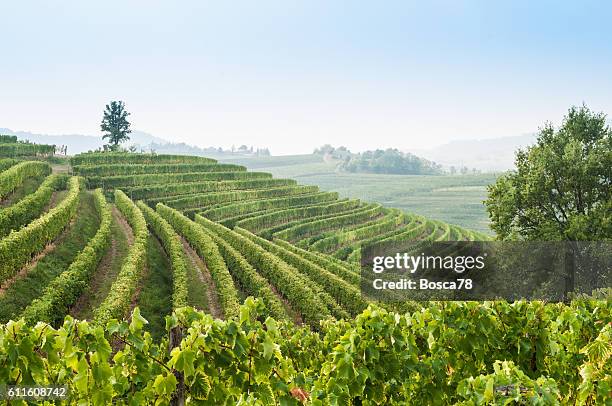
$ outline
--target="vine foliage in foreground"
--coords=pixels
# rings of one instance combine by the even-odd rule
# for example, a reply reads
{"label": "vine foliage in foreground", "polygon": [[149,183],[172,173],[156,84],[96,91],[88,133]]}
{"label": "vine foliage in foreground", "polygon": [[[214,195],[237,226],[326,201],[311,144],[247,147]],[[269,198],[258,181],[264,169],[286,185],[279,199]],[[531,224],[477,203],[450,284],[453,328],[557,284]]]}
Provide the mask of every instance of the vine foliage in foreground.
{"label": "vine foliage in foreground", "polygon": [[147,322],[136,307],[129,322],[110,320],[105,327],[66,317],[63,326],[56,330],[43,322],[29,328],[24,321],[11,321],[0,327],[0,381],[13,385],[68,385],[73,404],[87,401],[97,406],[113,402],[135,404],[166,404],[183,400],[196,404],[349,404],[506,404],[514,400],[519,404],[604,404],[612,389],[612,330],[609,301],[581,300],[568,305],[535,302],[433,303],[412,314],[395,314],[371,305],[352,321],[325,321],[318,333],[268,318],[261,320],[263,303],[248,298],[236,318],[223,321],[189,308],[181,308],[165,319],[168,333],[179,331],[183,334],[168,350],[168,339],[156,343],[144,329]]}

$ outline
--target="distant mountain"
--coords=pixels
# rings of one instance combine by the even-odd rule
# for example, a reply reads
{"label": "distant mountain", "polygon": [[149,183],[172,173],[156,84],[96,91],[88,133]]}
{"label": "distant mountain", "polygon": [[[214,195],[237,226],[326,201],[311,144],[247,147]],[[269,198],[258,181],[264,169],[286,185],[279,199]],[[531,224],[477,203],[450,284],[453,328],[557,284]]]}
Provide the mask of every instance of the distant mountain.
{"label": "distant mountain", "polygon": [[505,137],[489,139],[473,140],[461,140],[453,141],[431,149],[414,150],[408,151],[447,167],[454,166],[458,168],[464,166],[485,171],[504,171],[514,168],[514,162],[515,152],[519,149],[534,144],[536,140],[536,134],[529,134],[525,135]]}

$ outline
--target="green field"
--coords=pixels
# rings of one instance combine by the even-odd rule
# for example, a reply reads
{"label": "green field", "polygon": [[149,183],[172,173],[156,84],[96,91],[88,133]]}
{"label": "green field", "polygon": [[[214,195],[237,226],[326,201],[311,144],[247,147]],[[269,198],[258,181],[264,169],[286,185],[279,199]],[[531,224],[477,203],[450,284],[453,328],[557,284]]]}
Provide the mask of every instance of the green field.
{"label": "green field", "polygon": [[243,165],[252,170],[272,173],[274,177],[295,179],[302,184],[319,186],[322,190],[337,191],[342,197],[357,198],[365,201],[378,202],[385,205],[482,232],[491,234],[488,217],[483,202],[487,196],[486,186],[494,182],[498,175],[494,174],[442,175],[397,175],[336,172],[336,161],[325,162],[318,155],[294,155],[235,159],[224,161]]}

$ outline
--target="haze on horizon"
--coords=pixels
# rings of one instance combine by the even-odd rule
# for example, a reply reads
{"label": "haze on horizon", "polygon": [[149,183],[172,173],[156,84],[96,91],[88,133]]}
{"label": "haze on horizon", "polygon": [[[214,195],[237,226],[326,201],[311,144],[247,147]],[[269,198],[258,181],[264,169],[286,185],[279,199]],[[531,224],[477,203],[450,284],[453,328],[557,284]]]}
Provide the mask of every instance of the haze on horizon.
{"label": "haze on horizon", "polygon": [[348,146],[353,151],[389,147],[407,150],[425,148],[460,139],[494,138],[531,133],[548,120],[558,125],[569,106],[584,103],[596,111],[612,112],[612,27],[609,23],[612,3],[597,1],[570,2],[400,1],[361,2],[341,1],[303,1],[217,2],[192,0],[177,2],[107,0],[103,2],[62,1],[50,2],[25,1],[0,3],[2,19],[0,42],[0,127],[39,133],[98,135],[103,106],[111,100],[125,100],[135,128],[169,140],[203,146],[251,145],[270,148],[273,154],[306,153],[325,143]]}

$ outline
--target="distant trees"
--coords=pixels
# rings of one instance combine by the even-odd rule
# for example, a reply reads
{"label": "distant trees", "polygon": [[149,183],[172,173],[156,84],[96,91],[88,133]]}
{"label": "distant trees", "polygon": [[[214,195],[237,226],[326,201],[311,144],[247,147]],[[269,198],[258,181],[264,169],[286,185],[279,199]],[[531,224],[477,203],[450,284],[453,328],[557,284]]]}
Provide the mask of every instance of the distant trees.
{"label": "distant trees", "polygon": [[351,172],[378,173],[383,174],[401,174],[436,175],[442,173],[442,167],[434,162],[419,157],[409,153],[405,153],[395,149],[380,150],[368,151],[356,154],[352,154],[348,157],[339,165],[339,169]]}
{"label": "distant trees", "polygon": [[313,152],[313,154],[318,155],[324,155],[333,153],[335,150],[335,149],[332,145],[328,144],[326,144],[318,148],[316,148]]}
{"label": "distant trees", "polygon": [[341,161],[338,165],[338,169],[351,172],[390,174],[443,174],[442,166],[409,153],[402,152],[397,149],[392,149],[369,151],[361,153],[353,153],[345,147],[341,146],[336,148],[329,144],[326,144],[312,151],[314,155],[320,155],[326,158],[332,158]]}
{"label": "distant trees", "polygon": [[515,162],[516,170],[500,177],[497,182],[489,187],[489,196],[485,203],[494,229],[501,239],[548,240],[609,240],[612,236],[612,129],[606,125],[606,116],[602,113],[596,114],[584,106],[570,109],[560,128],[556,129],[549,122],[539,131],[537,144],[517,152]]}
{"label": "distant trees", "polygon": [[342,146],[335,148],[329,144],[325,144],[319,148],[316,148],[312,154],[325,156],[330,157],[336,159],[344,160],[351,157],[352,154],[346,147]]}
{"label": "distant trees", "polygon": [[106,105],[104,110],[103,117],[101,124],[101,130],[104,132],[103,139],[108,139],[109,143],[105,147],[105,149],[109,149],[114,151],[119,149],[119,144],[130,139],[128,134],[131,133],[130,123],[126,118],[131,114],[125,109],[125,105],[123,101],[111,101],[111,103]]}

